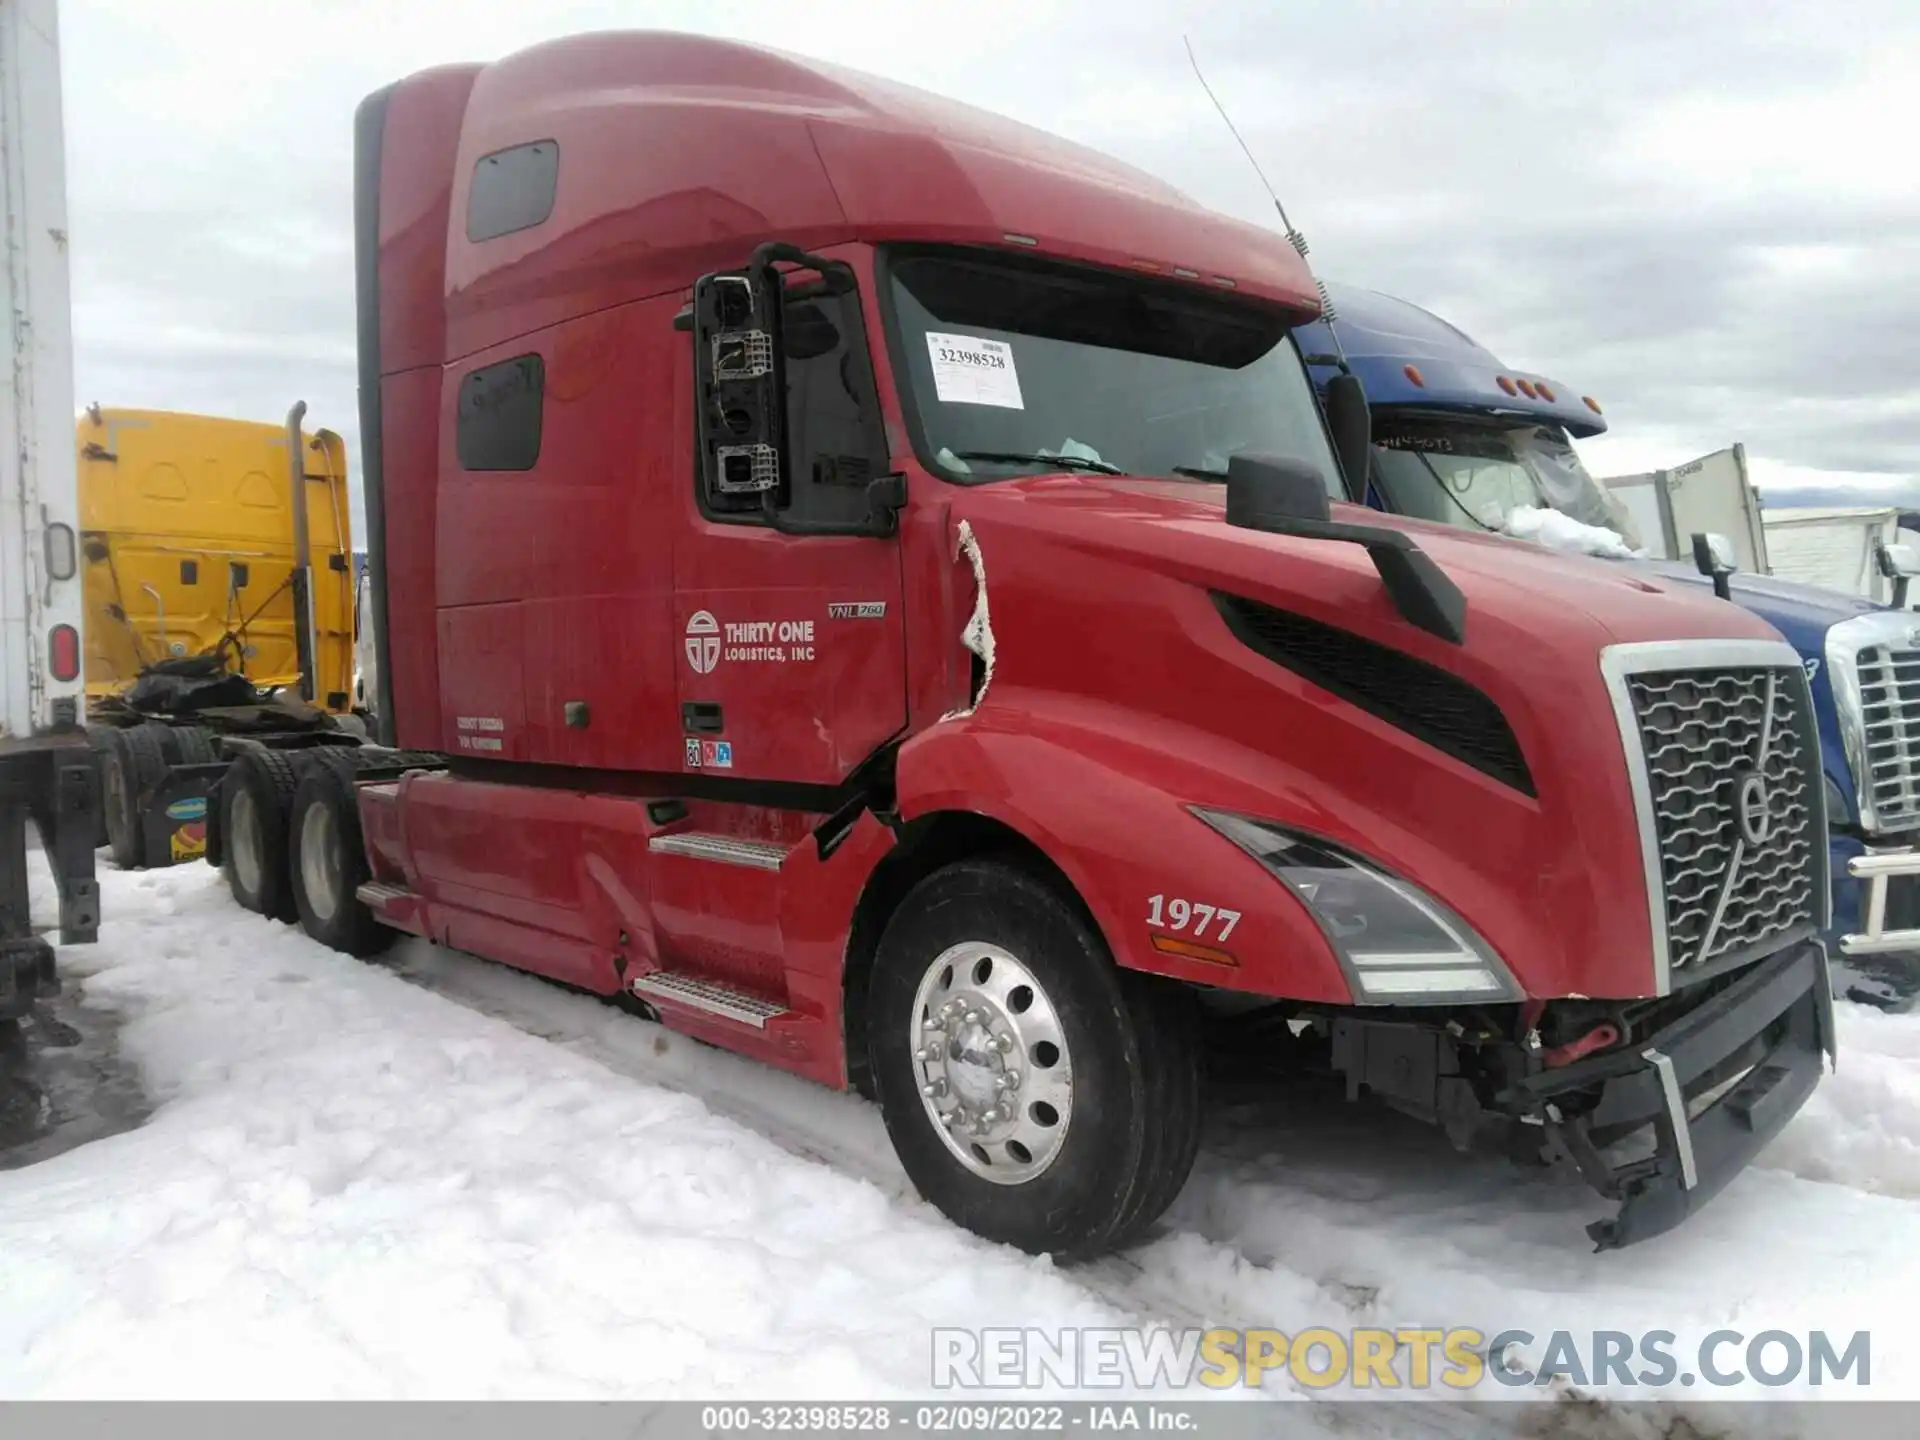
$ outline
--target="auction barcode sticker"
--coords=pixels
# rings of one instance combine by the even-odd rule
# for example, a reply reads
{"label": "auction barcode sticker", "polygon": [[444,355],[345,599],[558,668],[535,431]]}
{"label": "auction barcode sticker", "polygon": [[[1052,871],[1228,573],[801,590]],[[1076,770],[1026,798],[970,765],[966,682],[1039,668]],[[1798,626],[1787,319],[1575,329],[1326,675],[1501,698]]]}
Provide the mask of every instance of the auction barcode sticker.
{"label": "auction barcode sticker", "polygon": [[1006,342],[978,337],[934,332],[926,332],[938,400],[944,402],[988,405],[1023,410],[1023,401],[1011,347]]}

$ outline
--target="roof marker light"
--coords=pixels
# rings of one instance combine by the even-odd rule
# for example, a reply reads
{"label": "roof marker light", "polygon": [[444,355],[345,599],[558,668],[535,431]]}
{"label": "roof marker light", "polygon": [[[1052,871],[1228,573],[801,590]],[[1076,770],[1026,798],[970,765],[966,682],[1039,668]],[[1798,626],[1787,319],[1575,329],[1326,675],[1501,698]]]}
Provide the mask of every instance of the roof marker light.
{"label": "roof marker light", "polygon": [[1177,277],[1185,279],[1196,279],[1200,278],[1198,271],[1184,267],[1175,267],[1172,273]]}
{"label": "roof marker light", "polygon": [[1536,382],[1536,388],[1540,397],[1550,403],[1555,402],[1557,397],[1552,389],[1545,382]]}
{"label": "roof marker light", "polygon": [[1497,377],[1498,386],[1508,395],[1516,395],[1517,391],[1513,381],[1508,377],[1501,375]]}
{"label": "roof marker light", "polygon": [[1415,386],[1423,388],[1425,384],[1423,374],[1416,365],[1409,363],[1403,366],[1403,373],[1409,382]]}
{"label": "roof marker light", "polygon": [[1537,398],[1538,392],[1532,382],[1522,377],[1518,382],[1519,390],[1529,398]]}
{"label": "roof marker light", "polygon": [[1595,414],[1602,414],[1602,408],[1596,400],[1590,397],[1583,397],[1583,403]]}
{"label": "roof marker light", "polygon": [[1036,247],[1039,243],[1036,238],[1022,234],[1008,232],[1003,234],[1003,239],[1009,243],[1031,247]]}
{"label": "roof marker light", "polygon": [[1213,276],[1210,281],[1217,286],[1230,289],[1237,288],[1237,281],[1231,277],[1221,276]]}

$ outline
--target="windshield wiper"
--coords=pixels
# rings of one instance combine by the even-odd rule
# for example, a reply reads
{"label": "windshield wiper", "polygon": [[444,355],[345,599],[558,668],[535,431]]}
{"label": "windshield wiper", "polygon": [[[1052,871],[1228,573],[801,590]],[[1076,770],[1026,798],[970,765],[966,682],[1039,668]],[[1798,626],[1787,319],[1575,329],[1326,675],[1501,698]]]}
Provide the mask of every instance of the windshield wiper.
{"label": "windshield wiper", "polygon": [[1225,481],[1229,478],[1226,470],[1186,466],[1172,466],[1171,473],[1185,477],[1214,481]]}
{"label": "windshield wiper", "polygon": [[1074,456],[968,450],[950,453],[958,459],[1008,463],[1027,463],[1115,476],[1124,476],[1127,472],[1106,462]]}

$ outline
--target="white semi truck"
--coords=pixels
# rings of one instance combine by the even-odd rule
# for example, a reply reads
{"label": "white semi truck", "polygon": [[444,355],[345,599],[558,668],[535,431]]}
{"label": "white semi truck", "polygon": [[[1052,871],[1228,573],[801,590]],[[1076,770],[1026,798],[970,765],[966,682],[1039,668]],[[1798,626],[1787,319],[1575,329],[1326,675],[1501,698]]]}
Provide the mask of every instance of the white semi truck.
{"label": "white semi truck", "polygon": [[99,917],[93,846],[98,797],[84,721],[82,583],[79,577],[71,333],[60,70],[55,0],[0,0],[0,322],[6,381],[0,392],[0,1024],[16,1020],[56,984],[53,950],[32,924],[27,879],[28,828],[35,828],[58,884],[60,937],[66,943],[93,941]]}

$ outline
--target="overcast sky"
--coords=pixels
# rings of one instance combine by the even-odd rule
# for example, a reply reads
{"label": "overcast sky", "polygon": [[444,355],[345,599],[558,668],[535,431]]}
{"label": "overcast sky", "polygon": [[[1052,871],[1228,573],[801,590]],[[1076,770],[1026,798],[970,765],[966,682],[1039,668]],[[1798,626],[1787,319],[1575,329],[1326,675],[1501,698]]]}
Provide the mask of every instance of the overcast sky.
{"label": "overcast sky", "polygon": [[874,71],[1019,118],[1137,163],[1221,211],[1276,225],[1269,202],[1187,69],[1182,31],[1302,229],[1324,274],[1426,304],[1518,367],[1544,373],[1602,400],[1613,433],[1581,447],[1598,475],[1674,464],[1740,439],[1767,488],[1841,471],[1920,495],[1920,6],[1912,0],[1652,0],[1365,3],[1361,0],[1057,0],[778,4],[624,0],[62,0],[79,399],[279,420],[296,397],[357,448],[351,250],[351,111],[362,95],[407,72],[445,61],[490,58],[556,34],[616,26],[720,32]]}

